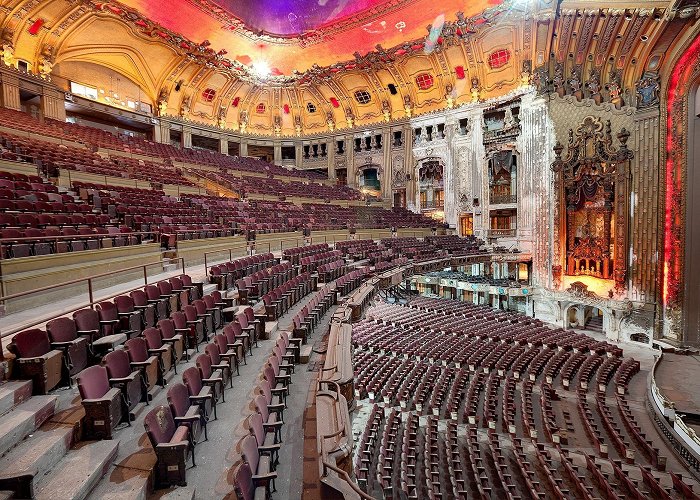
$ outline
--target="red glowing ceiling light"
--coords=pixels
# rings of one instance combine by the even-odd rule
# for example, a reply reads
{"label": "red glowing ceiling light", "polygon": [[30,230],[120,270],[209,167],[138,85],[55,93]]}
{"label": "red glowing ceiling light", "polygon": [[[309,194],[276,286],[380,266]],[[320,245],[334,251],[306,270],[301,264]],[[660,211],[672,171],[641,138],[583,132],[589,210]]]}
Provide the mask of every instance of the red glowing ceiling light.
{"label": "red glowing ceiling light", "polygon": [[237,108],[240,102],[240,97],[235,97],[232,102],[232,106]]}
{"label": "red glowing ceiling light", "polygon": [[290,112],[290,108],[288,104],[284,104],[283,107],[284,114],[289,114]]}
{"label": "red glowing ceiling light", "polygon": [[39,31],[44,24],[45,20],[41,18],[38,18],[38,19],[34,21],[28,29],[29,34],[34,36],[38,34]]}
{"label": "red glowing ceiling light", "polygon": [[331,103],[334,108],[338,108],[340,105],[338,101],[335,97],[331,97],[330,100]]}
{"label": "red glowing ceiling light", "polygon": [[455,68],[456,78],[459,79],[464,79],[465,77],[465,71],[463,66],[456,66]]}

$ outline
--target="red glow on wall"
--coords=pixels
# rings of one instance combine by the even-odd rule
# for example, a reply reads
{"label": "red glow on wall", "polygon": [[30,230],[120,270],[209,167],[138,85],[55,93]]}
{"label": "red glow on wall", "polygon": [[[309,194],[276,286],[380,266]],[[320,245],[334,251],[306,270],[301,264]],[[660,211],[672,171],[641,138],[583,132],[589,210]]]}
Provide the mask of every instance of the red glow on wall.
{"label": "red glow on wall", "polygon": [[28,29],[29,34],[34,36],[38,34],[39,31],[44,24],[45,23],[44,19],[40,18],[39,18],[33,22]]}
{"label": "red glow on wall", "polygon": [[456,66],[455,68],[456,78],[459,79],[464,79],[465,77],[465,71],[463,66]]}
{"label": "red glow on wall", "polygon": [[682,123],[677,123],[676,116],[682,120],[682,112],[674,111],[674,107],[682,103],[676,103],[680,99],[687,99],[687,93],[689,89],[689,81],[695,68],[700,61],[700,36],[691,45],[683,54],[678,61],[670,78],[667,102],[667,126],[665,188],[664,255],[662,286],[662,302],[665,306],[678,300],[679,284],[681,277],[681,258],[680,251],[684,229],[683,224],[683,203],[685,195],[683,188],[683,167],[686,144],[684,138],[675,135],[682,132]]}
{"label": "red glow on wall", "polygon": [[330,100],[331,103],[334,108],[338,108],[339,107],[339,103],[337,99],[335,97],[331,97]]}
{"label": "red glow on wall", "polygon": [[288,104],[284,104],[283,108],[284,114],[289,114],[290,112],[290,108]]}
{"label": "red glow on wall", "polygon": [[240,102],[240,97],[235,97],[232,102],[232,106],[237,108]]}

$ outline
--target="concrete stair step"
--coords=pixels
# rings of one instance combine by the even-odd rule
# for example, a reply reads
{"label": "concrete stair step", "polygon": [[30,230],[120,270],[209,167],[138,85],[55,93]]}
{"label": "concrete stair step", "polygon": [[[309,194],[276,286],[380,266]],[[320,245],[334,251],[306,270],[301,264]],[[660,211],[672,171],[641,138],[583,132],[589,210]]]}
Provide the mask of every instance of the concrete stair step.
{"label": "concrete stair step", "polygon": [[33,434],[31,434],[3,457],[0,461],[0,470],[9,475],[19,475],[36,469],[40,475],[54,467],[67,453],[73,443],[73,428],[66,426],[59,426],[48,424]]}
{"label": "concrete stair step", "polygon": [[111,469],[90,495],[91,500],[147,500],[149,491],[149,485],[151,481],[151,472],[126,467],[122,467],[117,465]]}
{"label": "concrete stair step", "polygon": [[63,499],[82,500],[86,498],[111,466],[118,452],[119,442],[115,440],[105,440],[93,442],[87,442],[81,447],[71,451],[60,461],[58,465],[36,483],[35,488],[35,500],[48,500]]}
{"label": "concrete stair step", "polygon": [[34,396],[14,408],[0,418],[0,456],[2,456],[36,430],[47,420],[53,416],[58,404],[58,398],[55,396]]}
{"label": "concrete stair step", "polygon": [[218,285],[209,283],[210,284],[204,283],[203,287],[203,291],[204,295],[208,295],[209,294],[217,289],[217,286]]}
{"label": "concrete stair step", "polygon": [[0,385],[0,416],[12,409],[13,407],[30,398],[32,394],[32,380],[23,380],[21,381],[10,381]]}

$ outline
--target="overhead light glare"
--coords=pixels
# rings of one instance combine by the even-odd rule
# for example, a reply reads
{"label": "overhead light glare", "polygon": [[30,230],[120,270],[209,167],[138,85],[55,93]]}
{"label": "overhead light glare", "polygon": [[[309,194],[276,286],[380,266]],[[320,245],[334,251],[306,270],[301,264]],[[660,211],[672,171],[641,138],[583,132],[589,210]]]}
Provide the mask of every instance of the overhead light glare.
{"label": "overhead light glare", "polygon": [[269,77],[271,73],[270,65],[264,60],[253,62],[252,67],[253,72],[261,79],[265,79]]}

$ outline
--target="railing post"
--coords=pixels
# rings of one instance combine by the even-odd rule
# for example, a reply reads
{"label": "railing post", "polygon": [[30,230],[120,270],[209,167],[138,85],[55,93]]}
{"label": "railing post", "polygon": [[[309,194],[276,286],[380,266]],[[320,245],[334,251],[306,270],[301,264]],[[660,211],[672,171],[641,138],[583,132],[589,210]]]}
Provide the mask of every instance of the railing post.
{"label": "railing post", "polygon": [[148,280],[146,266],[144,266],[146,265],[142,266],[144,279],[144,285],[148,285]]}
{"label": "railing post", "polygon": [[94,303],[93,292],[92,278],[91,278],[89,279],[88,280],[88,289],[89,301],[92,307]]}

